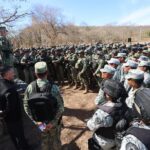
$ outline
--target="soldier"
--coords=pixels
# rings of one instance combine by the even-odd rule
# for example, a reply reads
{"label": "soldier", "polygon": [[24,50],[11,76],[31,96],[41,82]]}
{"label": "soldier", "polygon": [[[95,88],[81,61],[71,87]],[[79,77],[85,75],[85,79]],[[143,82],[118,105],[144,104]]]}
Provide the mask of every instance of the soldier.
{"label": "soldier", "polygon": [[116,70],[112,67],[108,65],[104,65],[106,66],[102,69],[100,69],[100,70],[102,74],[101,75],[102,80],[103,79],[101,83],[101,84],[98,95],[95,100],[95,103],[97,106],[104,102],[105,102],[105,100],[104,91],[102,90],[103,84],[105,81],[105,80],[109,79],[113,79],[112,78]]}
{"label": "soldier", "polygon": [[136,92],[140,89],[142,88],[144,77],[144,75],[143,71],[137,70],[139,69],[131,69],[128,73],[126,77],[127,80],[129,85],[131,88],[128,94],[128,96],[126,100],[126,103],[129,108],[132,108],[134,101]]}
{"label": "soldier", "polygon": [[88,141],[89,146],[89,150],[97,149],[102,149],[107,150],[114,149],[115,145],[116,147],[115,138],[116,130],[116,126],[122,119],[127,109],[127,107],[124,102],[125,98],[126,98],[127,94],[122,84],[116,81],[112,80],[106,80],[104,83],[103,88],[104,94],[105,92],[105,97],[106,101],[103,104],[99,105],[99,107],[92,117],[92,118],[88,120],[87,124],[88,128],[92,131],[94,131],[93,137]]}
{"label": "soldier", "polygon": [[150,88],[150,75],[149,70],[150,66],[150,62],[146,61],[141,61],[138,65],[138,69],[144,72],[144,87]]}
{"label": "soldier", "polygon": [[150,98],[150,89],[146,88],[139,89],[136,93],[133,104],[132,112],[131,116],[133,117],[132,122],[130,122],[130,128],[126,131],[126,135],[123,138],[120,150],[149,150],[150,148],[150,125],[150,108],[149,110],[150,101],[149,96]]}
{"label": "soldier", "polygon": [[121,82],[121,76],[123,76],[123,67],[122,66],[124,62],[125,64],[126,53],[117,53],[119,54],[115,57],[118,58],[119,62],[120,60],[120,65],[118,66],[113,78],[115,79],[113,80],[116,80],[120,82]]}
{"label": "soldier", "polygon": [[70,54],[69,54],[67,59],[70,66],[72,81],[73,79],[73,84],[75,84],[75,85],[74,89],[78,89],[77,88],[78,83],[76,82],[78,82],[77,79],[77,71],[75,67],[75,65],[77,61],[78,60],[77,55],[75,52],[75,50],[73,46],[71,49],[70,47]]}
{"label": "soldier", "polygon": [[136,64],[138,63],[132,60],[128,60],[127,62],[123,64],[123,75],[121,77],[121,81],[124,85],[125,88],[128,93],[130,89],[130,87],[128,83],[128,79],[127,81],[126,76],[131,69],[136,69],[138,64]]}
{"label": "soldier", "polygon": [[15,146],[17,150],[30,150],[29,145],[28,145],[24,135],[22,118],[21,105],[21,101],[18,93],[16,89],[16,86],[13,81],[15,76],[14,71],[12,67],[8,67],[6,66],[1,70],[1,74],[3,79],[1,79],[0,84],[0,97],[1,101],[0,106],[0,116],[4,118],[3,119],[6,125],[7,129],[12,141]]}
{"label": "soldier", "polygon": [[[35,64],[35,71],[37,79],[34,83],[36,83],[37,88],[41,89],[40,90],[44,89],[45,86],[50,84],[51,87],[50,92],[57,102],[57,108],[52,108],[57,110],[54,118],[52,120],[43,122],[38,122],[33,119],[33,114],[32,116],[31,110],[29,106],[28,102],[33,93],[36,93],[34,86],[33,88],[33,83],[32,83],[27,87],[24,98],[24,108],[26,112],[29,116],[34,122],[37,126],[39,126],[46,123],[46,127],[42,132],[42,150],[60,150],[61,148],[60,134],[61,130],[61,118],[64,111],[63,99],[62,98],[59,91],[58,87],[54,84],[50,83],[47,79],[47,66],[45,62],[39,62]],[[52,114],[47,114],[48,116]]]}
{"label": "soldier", "polygon": [[119,60],[115,58],[112,58],[108,61],[107,61],[109,65],[116,69],[117,69],[118,65],[120,65],[120,61]]}
{"label": "soldier", "polygon": [[30,72],[29,68],[31,63],[33,62],[30,60],[29,53],[27,50],[21,60],[21,64],[23,65],[23,70],[25,78],[25,82],[29,84],[31,80],[30,79]]}
{"label": "soldier", "polygon": [[61,49],[57,49],[56,51],[56,55],[55,56],[53,61],[52,59],[52,63],[54,64],[55,69],[57,72],[56,77],[57,75],[58,84],[60,85],[64,85],[64,72],[63,68],[64,58],[61,52]]}
{"label": "soldier", "polygon": [[[96,68],[95,68],[93,76],[95,76],[95,78],[97,82],[97,83],[99,86],[100,87],[102,79],[102,78],[99,77],[100,69],[102,69],[105,65],[106,64],[105,59],[103,55],[103,52],[99,51],[97,51],[96,56],[97,57],[93,59],[95,59],[93,62],[93,66],[95,62],[97,66]],[[94,70],[94,65],[93,68]]]}
{"label": "soldier", "polygon": [[85,51],[81,50],[79,52],[79,58],[76,64],[75,63],[75,67],[78,71],[78,78],[80,82],[81,85],[80,90],[86,89],[85,90],[83,93],[85,94],[88,93],[89,87],[88,88],[89,84],[88,86],[89,82],[88,84],[87,69],[87,64],[88,66],[86,58],[84,56],[84,52]]}

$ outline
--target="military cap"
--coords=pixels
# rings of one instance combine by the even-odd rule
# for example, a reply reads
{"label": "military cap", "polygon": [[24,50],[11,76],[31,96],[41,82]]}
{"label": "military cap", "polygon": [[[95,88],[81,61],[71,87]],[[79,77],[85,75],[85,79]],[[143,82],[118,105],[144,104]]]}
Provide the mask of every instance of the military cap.
{"label": "military cap", "polygon": [[43,62],[37,62],[34,67],[35,67],[35,73],[40,73],[38,74],[42,73],[45,73],[47,70],[47,66],[46,62],[42,61]]}
{"label": "military cap", "polygon": [[99,55],[103,56],[105,54],[101,51],[97,51],[97,55]]}
{"label": "military cap", "polygon": [[126,79],[133,79],[137,80],[140,79],[144,79],[144,72],[137,69],[131,69],[130,71],[129,69],[128,75],[127,73]]}
{"label": "military cap", "polygon": [[116,57],[126,57],[126,53],[118,53]]}
{"label": "military cap", "polygon": [[137,60],[140,61],[148,61],[150,59],[146,56],[139,56],[141,57]]}
{"label": "military cap", "polygon": [[146,54],[150,52],[147,50],[143,50],[143,53],[147,53]]}
{"label": "military cap", "polygon": [[104,68],[100,69],[101,72],[106,72],[107,73],[114,74],[115,72],[117,70],[109,65],[105,65]]}
{"label": "military cap", "polygon": [[139,58],[140,56],[140,54],[138,53],[136,53],[132,56],[135,58]]}
{"label": "military cap", "polygon": [[131,66],[129,67],[136,68],[138,64],[138,63],[132,60],[128,60],[127,62],[123,64],[124,67]]}
{"label": "military cap", "polygon": [[80,50],[79,49],[78,54],[84,53],[84,50]]}
{"label": "military cap", "polygon": [[114,64],[119,65],[120,63],[120,61],[119,60],[115,58],[111,58],[109,61],[106,61],[110,64]]}
{"label": "military cap", "polygon": [[122,97],[126,98],[127,96],[127,94],[124,87],[121,83],[111,79],[108,79],[107,81],[106,79],[102,87],[102,90],[107,94],[113,98],[116,98],[114,99],[117,103],[117,99],[121,97]]}
{"label": "military cap", "polygon": [[139,66],[138,64],[139,67],[142,66],[140,67],[145,66],[150,66],[150,62],[148,61],[140,61]]}

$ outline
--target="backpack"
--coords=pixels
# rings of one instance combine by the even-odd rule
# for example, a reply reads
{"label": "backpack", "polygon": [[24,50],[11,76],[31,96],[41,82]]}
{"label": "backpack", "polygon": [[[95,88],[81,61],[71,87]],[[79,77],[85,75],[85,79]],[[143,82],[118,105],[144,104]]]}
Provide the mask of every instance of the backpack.
{"label": "backpack", "polygon": [[138,117],[145,120],[150,120],[150,107],[149,109],[150,103],[150,89],[148,88],[142,88],[138,90],[135,95],[135,100],[133,105],[133,109],[134,109],[137,116]]}
{"label": "backpack", "polygon": [[148,150],[150,149],[150,141],[149,143],[150,139],[150,130],[148,129],[135,127],[131,127],[127,130],[126,135],[130,135],[130,134],[134,136],[138,139],[145,145]]}
{"label": "backpack", "polygon": [[9,108],[8,107],[9,105],[7,99],[8,93],[11,89],[15,88],[13,86],[7,83],[6,83],[4,79],[0,79],[0,120],[4,119],[6,116]]}
{"label": "backpack", "polygon": [[33,92],[29,97],[28,104],[31,111],[31,114],[34,120],[38,122],[48,122],[54,119],[55,115],[56,115],[57,107],[58,107],[57,104],[57,100],[53,95],[52,97],[51,90],[52,86],[53,86],[50,82],[42,89],[39,88],[36,81],[34,81],[30,84],[32,85]]}

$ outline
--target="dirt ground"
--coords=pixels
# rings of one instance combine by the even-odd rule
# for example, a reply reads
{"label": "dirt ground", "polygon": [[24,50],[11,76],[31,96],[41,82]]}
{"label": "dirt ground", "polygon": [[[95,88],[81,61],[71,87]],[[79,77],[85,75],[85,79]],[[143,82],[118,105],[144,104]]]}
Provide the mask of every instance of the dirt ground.
{"label": "dirt ground", "polygon": [[[67,88],[67,86],[66,86],[61,89],[61,92],[64,100],[65,110],[63,118],[63,126],[61,135],[62,147],[63,150],[87,150],[87,140],[92,136],[92,132],[89,131],[86,126],[86,120],[91,117],[95,109],[94,100],[97,94],[98,93],[95,93],[91,92],[87,94],[83,94],[82,95],[83,91],[76,90],[73,90],[73,88]],[[34,150],[40,150],[40,134],[36,127],[25,114],[24,116],[24,121],[25,135],[30,145],[32,145],[33,149]],[[15,149],[8,135],[1,137],[0,138],[0,150],[15,150]]]}
{"label": "dirt ground", "polygon": [[92,115],[94,111],[93,111],[95,107],[94,102],[95,96],[96,98],[97,93],[93,93],[91,92],[87,94],[81,94],[84,92],[80,90],[73,90],[72,88],[66,89],[66,87],[65,86],[62,90],[62,94],[64,99],[65,111],[63,119],[64,127],[62,130],[61,138],[62,140],[63,147],[70,150],[87,150],[87,141],[92,135],[92,133],[87,129],[86,124],[86,120]]}

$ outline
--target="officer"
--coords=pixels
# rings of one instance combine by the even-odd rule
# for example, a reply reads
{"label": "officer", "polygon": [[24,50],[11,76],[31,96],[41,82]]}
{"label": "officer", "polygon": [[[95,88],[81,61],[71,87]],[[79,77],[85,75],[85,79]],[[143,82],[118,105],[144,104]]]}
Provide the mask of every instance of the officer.
{"label": "officer", "polygon": [[[46,124],[46,129],[41,133],[42,135],[42,150],[60,150],[61,148],[60,134],[61,130],[61,118],[64,111],[63,99],[62,98],[59,91],[58,87],[54,84],[50,83],[52,87],[51,88],[51,92],[52,96],[56,98],[57,102],[57,105],[55,118]],[[47,79],[47,66],[45,62],[39,62],[35,64],[35,73],[37,78],[36,82],[38,87],[41,89],[47,84],[50,82]],[[33,121],[33,116],[31,115],[31,111],[29,108],[28,102],[29,98],[33,93],[33,91],[32,82],[27,88],[25,93],[24,100],[24,107],[25,111]],[[34,121],[34,122],[37,126],[41,124],[41,122],[38,122]]]}
{"label": "officer", "polygon": [[0,105],[1,113],[0,115],[2,116],[4,120],[9,134],[17,150],[25,150],[30,149],[28,145],[24,135],[22,118],[21,105],[21,101],[19,97],[19,95],[16,89],[16,86],[13,81],[14,79],[15,74],[13,69],[12,67],[8,67],[6,66],[1,70],[1,74],[3,78],[0,82],[0,97],[1,101]]}

